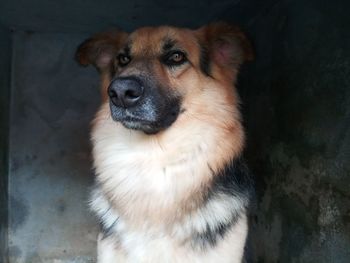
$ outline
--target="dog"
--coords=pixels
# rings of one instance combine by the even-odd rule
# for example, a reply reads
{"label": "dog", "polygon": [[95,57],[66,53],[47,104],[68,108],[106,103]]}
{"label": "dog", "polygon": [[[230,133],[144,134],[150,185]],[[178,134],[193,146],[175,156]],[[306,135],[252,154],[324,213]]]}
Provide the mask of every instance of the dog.
{"label": "dog", "polygon": [[101,231],[98,238],[97,257],[99,263],[130,262],[194,262],[245,262],[245,248],[247,239],[249,210],[254,190],[252,178],[242,158],[245,141],[245,136],[239,109],[240,101],[235,86],[240,64],[253,59],[252,45],[238,27],[222,22],[216,22],[194,30],[167,26],[141,28],[131,33],[115,30],[94,35],[82,43],[77,50],[76,57],[81,66],[94,65],[101,75],[102,105],[94,120],[91,135],[96,182],[96,186],[92,192],[91,207],[101,221]]}

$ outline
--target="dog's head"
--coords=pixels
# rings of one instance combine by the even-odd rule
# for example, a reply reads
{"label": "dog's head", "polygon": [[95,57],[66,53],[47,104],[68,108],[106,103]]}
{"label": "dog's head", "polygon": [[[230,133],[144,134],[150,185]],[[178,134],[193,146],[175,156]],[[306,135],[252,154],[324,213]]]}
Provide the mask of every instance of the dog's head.
{"label": "dog's head", "polygon": [[205,112],[205,108],[218,107],[218,114],[227,105],[238,104],[233,87],[239,66],[246,60],[251,60],[253,56],[251,47],[245,36],[237,27],[222,23],[216,23],[194,30],[170,27],[166,26],[141,28],[129,34],[119,31],[115,31],[98,34],[82,43],[77,50],[77,60],[83,65],[93,64],[98,70],[102,77],[102,98],[109,101],[112,116],[114,120],[122,123],[125,127],[142,131],[148,134],[154,134],[171,126],[178,118],[180,114],[187,111],[191,114],[196,114],[200,111]]}

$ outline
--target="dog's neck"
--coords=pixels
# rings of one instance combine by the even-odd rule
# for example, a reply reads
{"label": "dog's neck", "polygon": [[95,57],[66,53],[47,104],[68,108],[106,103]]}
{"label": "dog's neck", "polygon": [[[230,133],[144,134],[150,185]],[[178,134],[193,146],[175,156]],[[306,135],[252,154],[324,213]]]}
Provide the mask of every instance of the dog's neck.
{"label": "dog's neck", "polygon": [[[226,164],[241,153],[243,142],[243,130],[239,121],[234,119],[230,121],[208,116],[208,120],[194,118],[193,112],[184,112],[174,124],[168,129],[155,135],[147,135],[140,131],[128,130],[119,123],[114,122],[110,117],[108,104],[106,102],[97,115],[92,133],[94,162],[98,181],[111,204],[121,215],[128,218],[129,222],[141,219],[155,223],[173,220],[188,212],[189,209],[195,209],[201,202],[203,197],[197,193],[203,193],[203,188],[207,188],[219,170],[224,168]],[[210,117],[211,125],[207,125]],[[228,126],[223,129],[222,125]],[[203,183],[198,185],[198,181]],[[182,206],[187,203],[187,207]]]}

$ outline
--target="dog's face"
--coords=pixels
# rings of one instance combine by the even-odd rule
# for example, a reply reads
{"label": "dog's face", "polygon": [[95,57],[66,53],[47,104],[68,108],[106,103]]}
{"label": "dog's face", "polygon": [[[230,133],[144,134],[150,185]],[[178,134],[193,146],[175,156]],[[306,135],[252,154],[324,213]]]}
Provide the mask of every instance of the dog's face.
{"label": "dog's face", "polygon": [[194,30],[169,27],[147,27],[139,29],[129,34],[118,31],[109,32],[96,35],[86,41],[78,48],[77,59],[83,65],[94,64],[101,74],[102,78],[102,96],[104,100],[109,100],[111,115],[114,120],[122,123],[126,128],[139,130],[149,134],[155,134],[170,127],[178,119],[179,115],[194,108],[198,111],[198,105],[204,109],[215,100],[219,103],[231,105],[236,103],[233,86],[239,66],[243,61],[252,59],[251,46],[244,36],[236,27],[221,23],[216,23]]}

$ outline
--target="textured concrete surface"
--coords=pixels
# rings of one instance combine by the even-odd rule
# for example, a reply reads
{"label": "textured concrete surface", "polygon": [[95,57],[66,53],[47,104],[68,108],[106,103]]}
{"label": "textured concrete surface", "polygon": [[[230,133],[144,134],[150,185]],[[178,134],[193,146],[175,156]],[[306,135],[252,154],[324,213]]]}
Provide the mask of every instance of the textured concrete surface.
{"label": "textured concrete surface", "polygon": [[97,73],[92,69],[81,69],[73,60],[75,48],[84,36],[64,34],[36,34],[16,32],[13,37],[12,96],[10,142],[9,208],[9,258],[11,263],[70,262],[94,262],[96,245],[97,224],[87,208],[88,192],[92,177],[89,142],[89,124],[99,101],[99,93]]}
{"label": "textured concrete surface", "polygon": [[345,1],[272,1],[259,11],[249,12],[243,22],[254,39],[257,50],[256,63],[246,68],[240,82],[240,86],[243,97],[248,137],[247,157],[251,168],[257,177],[258,201],[258,209],[253,236],[255,244],[257,262],[288,262],[343,263],[350,262],[350,48],[350,17],[348,13],[350,3]]}

